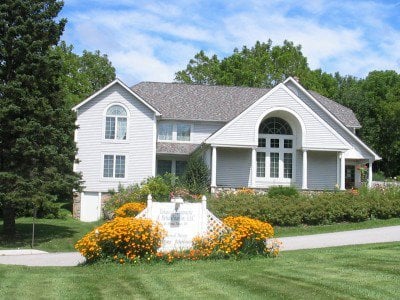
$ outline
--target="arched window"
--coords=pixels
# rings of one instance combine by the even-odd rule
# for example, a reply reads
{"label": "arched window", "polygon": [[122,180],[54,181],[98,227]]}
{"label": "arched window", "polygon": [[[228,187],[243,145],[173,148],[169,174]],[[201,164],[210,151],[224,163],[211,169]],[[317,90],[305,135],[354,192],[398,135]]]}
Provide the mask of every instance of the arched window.
{"label": "arched window", "polygon": [[257,163],[257,177],[260,178],[277,183],[290,183],[292,180],[294,172],[295,160],[295,148],[292,128],[291,127],[288,122],[278,117],[269,117],[260,124],[259,129],[257,155],[256,159]]}
{"label": "arched window", "polygon": [[289,124],[284,120],[280,118],[276,117],[272,117],[265,120],[260,124],[259,131],[260,134],[266,134],[287,135],[292,135],[293,133],[291,128]]}
{"label": "arched window", "polygon": [[127,128],[127,112],[122,106],[118,105],[114,105],[109,107],[106,113],[105,126],[105,139],[118,140],[126,140]]}

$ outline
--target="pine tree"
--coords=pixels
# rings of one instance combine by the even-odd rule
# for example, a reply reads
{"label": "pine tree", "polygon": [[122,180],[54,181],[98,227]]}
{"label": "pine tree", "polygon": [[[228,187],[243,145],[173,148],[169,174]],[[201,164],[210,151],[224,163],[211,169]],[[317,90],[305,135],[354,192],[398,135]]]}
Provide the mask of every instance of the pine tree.
{"label": "pine tree", "polygon": [[60,197],[70,194],[73,188],[79,188],[79,176],[73,172],[72,167],[76,151],[73,135],[76,117],[68,108],[60,89],[59,80],[61,65],[60,58],[50,49],[57,44],[65,26],[66,19],[55,20],[63,5],[63,1],[51,0],[2,0],[0,7],[0,152],[0,205],[3,211],[4,233],[11,238],[15,233],[15,212],[20,206],[33,205],[48,201],[53,201]]}

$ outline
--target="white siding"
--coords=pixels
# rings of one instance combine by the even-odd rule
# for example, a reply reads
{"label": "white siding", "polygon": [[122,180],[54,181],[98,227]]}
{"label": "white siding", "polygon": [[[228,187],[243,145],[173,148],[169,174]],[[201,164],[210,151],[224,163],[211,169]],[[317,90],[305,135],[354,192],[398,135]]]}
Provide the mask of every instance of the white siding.
{"label": "white siding", "polygon": [[210,136],[225,125],[225,123],[209,122],[195,122],[193,128],[193,143],[202,143]]}
{"label": "white siding", "polygon": [[247,187],[251,182],[251,149],[239,149],[217,148],[217,186],[237,187]]}
{"label": "white siding", "polygon": [[333,190],[337,182],[337,153],[333,152],[320,152],[308,151],[308,155],[307,159],[308,163],[308,170],[307,174],[308,178],[308,188],[311,190]]}
{"label": "white siding", "polygon": [[[293,97],[288,93],[286,89],[281,86],[276,89],[267,97],[257,103],[241,115],[230,124],[224,128],[213,137],[207,141],[213,144],[232,145],[256,145],[256,132],[258,132],[257,124],[266,113],[279,107],[283,108],[289,111],[295,112],[299,117],[305,126],[303,134],[303,145],[296,145],[311,148],[323,148],[327,149],[338,148],[348,148],[330,129],[324,122],[320,119],[299,99]],[[297,135],[301,132],[300,122],[295,123],[290,120],[287,120],[293,128]]]}
{"label": "white siding", "polygon": [[353,138],[355,137],[352,136],[335,121],[320,107],[299,89],[291,83],[288,83],[288,87],[317,114],[327,123],[350,144],[354,149],[345,154],[346,158],[356,158],[354,159],[361,158],[372,157],[372,154],[370,153]]}
{"label": "white siding", "polygon": [[[126,185],[139,182],[152,175],[154,145],[153,140],[154,112],[139,101],[118,84],[111,87],[78,109],[78,118],[77,122],[79,126],[77,133],[77,137],[78,153],[77,158],[81,161],[76,168],[76,172],[82,172],[84,182],[85,190],[90,191],[95,191],[106,192],[110,189],[117,189],[119,183]],[[104,113],[106,108],[113,103],[124,105],[129,111],[127,141],[115,142],[104,139]],[[119,154],[126,155],[126,179],[109,179],[103,178],[103,154]]]}
{"label": "white siding", "polygon": [[[189,121],[167,120],[158,121],[157,125],[164,123],[172,124],[173,126],[172,142],[181,142],[177,141],[176,124],[186,124],[191,125],[191,134],[190,141],[186,141],[195,144],[201,144],[210,136],[225,125],[225,123],[219,122],[209,122]],[[167,140],[162,142],[168,142]]]}

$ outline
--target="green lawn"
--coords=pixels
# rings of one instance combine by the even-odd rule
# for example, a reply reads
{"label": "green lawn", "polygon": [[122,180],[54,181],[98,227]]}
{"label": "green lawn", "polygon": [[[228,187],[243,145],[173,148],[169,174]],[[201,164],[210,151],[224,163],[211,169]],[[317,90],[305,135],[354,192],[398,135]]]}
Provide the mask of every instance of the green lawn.
{"label": "green lawn", "polygon": [[162,263],[138,266],[106,264],[76,267],[29,267],[0,265],[0,299],[7,299],[175,299],[352,299],[400,299],[399,283],[400,279],[400,243],[381,244],[283,252],[277,259],[261,258],[236,261],[232,260],[188,262],[179,262],[169,265]]}
{"label": "green lawn", "polygon": [[[74,245],[81,237],[94,228],[102,223],[102,221],[91,223],[86,223],[69,217],[65,220],[55,219],[39,219],[35,220],[35,244],[34,248],[41,250],[52,252],[74,251]],[[373,220],[357,223],[346,223],[318,226],[279,227],[275,227],[275,237],[281,237],[302,235],[352,230],[387,226],[400,225],[400,217],[386,220]],[[16,220],[17,230],[17,236],[15,240],[11,241],[6,241],[0,234],[0,249],[30,248],[31,243],[32,225],[32,218],[20,218]],[[0,232],[2,232],[2,221],[0,224]]]}
{"label": "green lawn", "polygon": [[307,226],[306,225],[293,227],[280,227],[278,226],[274,227],[275,233],[275,237],[283,237],[316,234],[334,232],[343,231],[364,229],[382,227],[389,226],[400,225],[400,218],[391,218],[393,219],[381,220],[376,219],[357,223],[338,223],[329,225]]}
{"label": "green lawn", "polygon": [[[37,249],[52,252],[74,251],[74,244],[84,235],[100,224],[102,222],[85,223],[69,217],[66,219],[39,219],[35,220],[35,241],[34,248]],[[15,239],[11,241],[6,241],[4,237],[0,236],[0,249],[30,248],[32,237],[32,218],[20,218],[16,220],[17,235]],[[3,228],[3,224],[1,221],[0,225],[0,235]]]}

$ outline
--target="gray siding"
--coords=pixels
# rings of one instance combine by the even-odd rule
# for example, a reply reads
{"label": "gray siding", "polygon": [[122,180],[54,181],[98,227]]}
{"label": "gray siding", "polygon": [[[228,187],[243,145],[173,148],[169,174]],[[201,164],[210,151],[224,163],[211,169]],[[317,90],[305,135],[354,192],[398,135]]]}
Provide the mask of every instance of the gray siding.
{"label": "gray siding", "polygon": [[348,157],[346,154],[346,158],[352,158],[372,157],[372,154],[370,153],[358,142],[344,129],[335,122],[324,110],[300,90],[291,83],[287,86],[301,99],[317,114],[337,132],[356,150],[356,153],[352,152]]}
{"label": "gray siding", "polygon": [[247,187],[251,182],[251,149],[240,149],[218,148],[217,151],[217,186],[238,187]]}
{"label": "gray siding", "polygon": [[[77,121],[79,128],[77,131],[78,158],[81,162],[76,167],[76,171],[82,172],[86,191],[94,191],[107,192],[110,188],[117,189],[119,183],[126,185],[139,182],[152,175],[154,162],[153,161],[154,148],[153,129],[155,125],[154,112],[147,107],[119,85],[117,83],[78,109],[78,117]],[[107,107],[113,103],[124,105],[129,111],[127,140],[119,142],[104,140],[104,114]],[[126,179],[109,179],[103,178],[103,154],[119,154],[126,155]]]}
{"label": "gray siding", "polygon": [[193,143],[202,143],[210,136],[225,125],[225,123],[213,122],[196,122],[194,123],[193,136]]}
{"label": "gray siding", "polygon": [[[285,88],[280,87],[274,91],[269,96],[258,102],[251,108],[246,111],[216,135],[209,139],[209,143],[232,145],[256,145],[256,138],[258,130],[257,124],[266,113],[280,107],[296,113],[303,123],[305,132],[301,132],[300,124],[297,120],[297,124],[292,120],[296,119],[292,116],[288,121],[293,128],[296,135],[303,134],[303,145],[297,145],[298,147],[321,148],[331,149],[334,148],[345,148],[348,146],[332,133],[331,128],[314,114],[311,111],[301,100],[296,99],[289,94]],[[290,113],[285,114],[290,115]]]}
{"label": "gray siding", "polygon": [[320,152],[308,151],[308,170],[307,174],[308,180],[308,188],[311,190],[333,190],[337,182],[337,153],[333,152]]}

